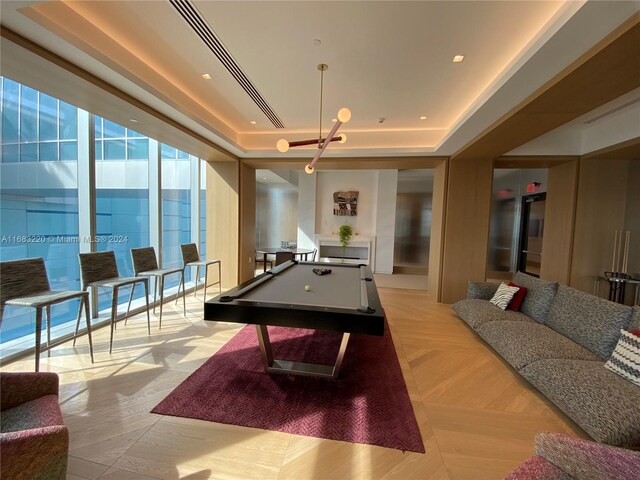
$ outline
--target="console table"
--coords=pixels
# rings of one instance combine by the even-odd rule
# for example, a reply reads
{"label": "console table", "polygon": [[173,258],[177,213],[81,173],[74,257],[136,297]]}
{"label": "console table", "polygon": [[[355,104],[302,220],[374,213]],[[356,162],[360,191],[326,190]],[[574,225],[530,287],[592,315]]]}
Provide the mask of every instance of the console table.
{"label": "console table", "polygon": [[314,236],[314,242],[318,251],[318,255],[319,261],[323,261],[366,264],[370,266],[373,272],[375,265],[375,237],[355,235],[351,238],[349,245],[345,250],[343,258],[343,249],[341,244],[337,235],[330,235],[318,234]]}
{"label": "console table", "polygon": [[640,300],[640,279],[627,278],[612,276],[599,275],[595,277],[594,284],[594,295],[598,295],[600,283],[601,280],[607,280],[609,283],[609,300],[623,305],[625,296],[626,285],[633,285],[635,289],[634,298],[634,305],[640,305],[639,298]]}

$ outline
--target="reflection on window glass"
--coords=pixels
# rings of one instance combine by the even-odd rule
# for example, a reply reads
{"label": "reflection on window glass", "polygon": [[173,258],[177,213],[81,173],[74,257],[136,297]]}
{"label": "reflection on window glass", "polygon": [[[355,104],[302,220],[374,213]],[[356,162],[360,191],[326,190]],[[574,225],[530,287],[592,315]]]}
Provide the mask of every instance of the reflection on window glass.
{"label": "reflection on window glass", "polygon": [[[134,276],[130,252],[130,248],[146,247],[150,246],[149,225],[148,151],[148,138],[142,138],[135,141],[146,146],[138,148],[147,155],[138,154],[136,159],[129,158],[126,169],[122,170],[113,162],[104,162],[100,174],[96,170],[96,229],[99,240],[97,247],[98,251],[113,250],[115,254],[120,276]],[[102,143],[104,143],[104,160],[125,160],[125,139],[99,141],[96,132],[96,159],[102,158]],[[108,135],[125,134],[125,128],[100,117],[93,117],[97,132],[102,130],[101,125],[104,125],[104,130]],[[110,308],[110,292],[104,290],[99,297],[99,310]],[[134,299],[144,298],[144,290],[139,284],[135,290]],[[121,305],[127,303],[129,290],[118,299]],[[150,295],[153,288],[150,284]]]}
{"label": "reflection on window glass", "polygon": [[40,161],[58,161],[58,142],[48,142],[46,143],[39,143],[39,153]]}
{"label": "reflection on window glass", "polygon": [[[183,267],[180,244],[191,243],[191,225],[190,170],[191,162],[188,154],[183,152],[179,154],[175,148],[161,145],[162,189],[162,224],[163,268]],[[167,287],[177,285],[180,277],[176,274],[175,278],[167,277]],[[191,273],[187,268],[185,272],[185,281],[189,281]],[[186,156],[186,160],[177,160],[181,156]],[[165,154],[173,156],[166,157]]]}
{"label": "reflection on window glass", "polygon": [[57,140],[57,122],[58,116],[57,105],[58,103],[56,99],[42,93],[40,97],[39,124],[39,141],[53,140]]}
{"label": "reflection on window glass", "polygon": [[[38,159],[38,143],[30,143],[28,144],[22,144],[20,147],[20,162],[36,162]],[[77,160],[77,154],[76,157]]]}
{"label": "reflection on window glass", "polygon": [[[5,162],[37,162],[39,154],[42,161],[54,161],[58,159],[58,100],[3,77],[0,103],[3,107],[2,116],[2,163],[0,169],[4,187],[0,192],[0,228],[2,235],[0,246],[0,261],[6,261],[40,257],[44,259],[51,288],[55,290],[76,290],[80,288],[78,259],[79,247],[77,173],[77,147],[64,149],[66,159],[73,163],[42,166],[22,164],[6,168]],[[18,339],[24,340],[28,348],[34,343],[35,319],[33,309],[6,307],[0,332],[0,352],[4,355],[19,348]],[[59,326],[66,324],[70,329],[74,327],[79,302],[71,301],[52,306],[52,334],[54,338],[59,334]],[[77,133],[77,109],[67,105],[67,117],[75,120]],[[41,129],[40,139],[47,139],[46,143],[37,143],[38,123]],[[67,145],[76,145],[76,134]],[[20,125],[20,138],[18,143],[17,125]]]}
{"label": "reflection on window glass", "polygon": [[[19,127],[18,114],[19,92],[19,84],[11,80],[4,78],[2,84],[2,143],[18,142],[18,133]],[[17,159],[17,150],[15,155]]]}
{"label": "reflection on window glass", "polygon": [[106,119],[95,116],[94,120],[95,134],[96,138],[95,145],[95,150],[96,160],[147,160],[149,153],[149,139],[143,135]]}
{"label": "reflection on window glass", "polygon": [[60,102],[59,106],[60,110],[60,116],[59,137],[60,139],[69,140],[77,139],[77,108],[64,102]]}
{"label": "reflection on window glass", "polygon": [[206,164],[205,160],[201,160],[200,165],[200,233],[200,242],[199,249],[201,256],[206,257]]}
{"label": "reflection on window glass", "polygon": [[104,160],[125,160],[125,140],[104,140]]}
{"label": "reflection on window glass", "polygon": [[37,114],[38,92],[35,90],[21,85],[21,102],[20,125],[20,142],[33,142],[37,141],[37,132],[38,118]]}

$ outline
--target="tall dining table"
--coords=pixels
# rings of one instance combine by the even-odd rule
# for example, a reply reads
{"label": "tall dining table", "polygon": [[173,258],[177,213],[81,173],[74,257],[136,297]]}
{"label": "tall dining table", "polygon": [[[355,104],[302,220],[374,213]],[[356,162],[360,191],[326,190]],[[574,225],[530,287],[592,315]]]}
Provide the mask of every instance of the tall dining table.
{"label": "tall dining table", "polygon": [[293,253],[294,257],[299,257],[300,260],[308,261],[308,255],[313,253],[314,249],[303,248],[299,248],[289,249],[277,247],[269,247],[255,250],[257,255],[263,254],[263,272],[266,272],[267,255],[271,254],[275,254],[281,251],[285,251]]}

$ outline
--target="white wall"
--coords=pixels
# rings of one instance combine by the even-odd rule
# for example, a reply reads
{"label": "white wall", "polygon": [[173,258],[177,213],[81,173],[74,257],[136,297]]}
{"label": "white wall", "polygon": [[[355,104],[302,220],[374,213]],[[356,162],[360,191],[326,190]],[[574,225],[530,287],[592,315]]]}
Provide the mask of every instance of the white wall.
{"label": "white wall", "polygon": [[376,237],[375,270],[378,273],[385,273],[389,274],[393,273],[395,226],[396,206],[398,179],[398,170],[382,170],[378,172],[376,224]]}
{"label": "white wall", "polygon": [[[355,234],[366,236],[376,236],[376,215],[378,188],[378,171],[327,171],[325,172],[317,172],[316,187],[316,205],[315,234],[336,234],[340,225],[346,224],[351,226]],[[359,191],[357,210],[357,215],[352,217],[333,215],[333,193],[340,191]]]}
{"label": "white wall", "polygon": [[298,224],[297,243],[299,248],[316,248],[314,245],[314,239],[316,219],[316,183],[317,175],[309,175],[300,170],[298,180]]}

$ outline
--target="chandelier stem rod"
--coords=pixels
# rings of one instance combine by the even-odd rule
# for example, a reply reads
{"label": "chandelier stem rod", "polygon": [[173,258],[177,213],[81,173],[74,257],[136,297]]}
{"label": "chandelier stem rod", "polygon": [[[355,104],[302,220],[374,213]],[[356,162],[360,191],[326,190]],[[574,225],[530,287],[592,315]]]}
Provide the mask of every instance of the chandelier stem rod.
{"label": "chandelier stem rod", "polygon": [[321,79],[320,100],[320,109],[319,125],[318,144],[318,148],[321,148],[322,142],[322,118],[323,96],[323,81],[324,69],[321,69]]}
{"label": "chandelier stem rod", "polygon": [[330,142],[333,141],[335,134],[340,126],[344,123],[339,120],[334,124],[332,129],[327,136],[320,149],[316,153],[312,161],[308,166],[311,169],[313,169],[318,160]]}

